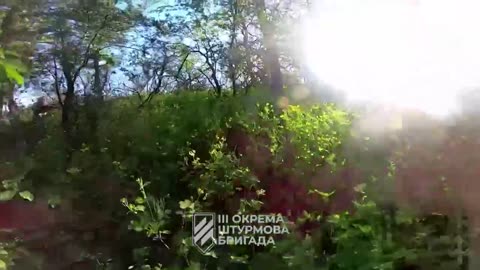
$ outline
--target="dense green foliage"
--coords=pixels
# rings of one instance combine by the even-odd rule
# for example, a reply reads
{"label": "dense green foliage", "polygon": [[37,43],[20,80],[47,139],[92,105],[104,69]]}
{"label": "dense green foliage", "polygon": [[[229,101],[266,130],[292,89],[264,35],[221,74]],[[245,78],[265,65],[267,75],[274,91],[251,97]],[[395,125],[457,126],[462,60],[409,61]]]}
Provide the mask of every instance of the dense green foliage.
{"label": "dense green foliage", "polygon": [[[353,117],[332,105],[292,105],[280,112],[275,111],[274,107],[254,96],[220,98],[204,93],[161,96],[139,110],[135,99],[119,99],[109,103],[102,109],[103,115],[96,134],[90,134],[91,130],[80,113],[75,140],[76,148],[68,161],[62,142],[58,140],[62,132],[56,113],[36,121],[19,121],[14,123],[34,137],[29,140],[29,154],[8,165],[15,172],[5,177],[3,199],[11,199],[20,191],[19,198],[41,200],[57,206],[60,214],[64,207],[70,215],[92,223],[112,222],[119,225],[122,237],[102,240],[120,248],[121,254],[109,254],[115,260],[109,265],[123,268],[133,264],[135,269],[259,269],[270,267],[276,269],[403,269],[410,264],[424,268],[459,269],[457,260],[462,254],[446,255],[458,249],[453,237],[463,237],[463,233],[442,224],[441,218],[424,221],[421,217],[408,216],[406,212],[398,212],[394,221],[379,203],[370,198],[368,191],[371,183],[367,181],[356,188],[359,196],[350,211],[331,214],[305,210],[302,215],[289,221],[290,234],[285,238],[277,239],[276,246],[219,248],[204,256],[191,246],[191,215],[198,211],[213,211],[219,213],[260,213],[268,201],[264,198],[271,192],[282,192],[268,187],[265,183],[272,180],[263,178],[253,163],[246,162],[227,139],[230,131],[239,130],[253,139],[252,147],[267,150],[270,156],[264,159],[281,174],[295,176],[309,186],[307,174],[326,168],[333,172],[350,163],[342,154],[342,147],[350,136],[349,127]],[[330,190],[312,190],[319,202],[330,200]],[[286,166],[290,149],[294,149],[295,161]],[[302,224],[313,223],[317,225],[305,234]],[[389,176],[394,178],[395,168],[391,166]],[[435,255],[433,249],[440,249],[441,254]],[[241,196],[249,191],[254,196]],[[106,259],[93,254],[99,261]],[[18,245],[30,246],[28,241]]]}

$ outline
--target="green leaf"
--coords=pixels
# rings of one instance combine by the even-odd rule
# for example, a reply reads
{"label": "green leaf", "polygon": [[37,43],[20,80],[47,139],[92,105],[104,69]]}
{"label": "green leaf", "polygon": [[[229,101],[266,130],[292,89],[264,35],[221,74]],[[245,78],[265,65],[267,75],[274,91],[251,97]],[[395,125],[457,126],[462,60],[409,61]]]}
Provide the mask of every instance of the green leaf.
{"label": "green leaf", "polygon": [[74,175],[75,175],[81,172],[82,171],[78,168],[73,167],[68,169],[67,168],[67,173]]}
{"label": "green leaf", "polygon": [[6,263],[2,260],[0,258],[0,270],[6,270],[7,268],[7,267]]}
{"label": "green leaf", "polygon": [[316,189],[309,191],[309,194],[316,194],[320,196],[321,198],[327,202],[328,202],[329,198],[333,196],[335,193],[335,191],[329,192],[331,193],[323,192],[322,192]]}
{"label": "green leaf", "polygon": [[0,192],[0,201],[8,201],[12,199],[13,199],[17,192],[16,190],[5,190],[7,191]]}
{"label": "green leaf", "polygon": [[10,64],[6,63],[4,63],[4,66],[5,72],[7,76],[10,80],[14,80],[18,85],[23,85],[24,83],[24,79],[22,75],[18,72],[16,67]]}
{"label": "green leaf", "polygon": [[140,197],[138,197],[135,199],[135,203],[138,204],[143,204],[145,202],[144,198]]}
{"label": "green leaf", "polygon": [[367,234],[372,232],[372,227],[367,225],[358,225],[360,226],[356,226],[361,232]]}
{"label": "green leaf", "polygon": [[20,197],[21,197],[26,200],[30,201],[30,202],[34,200],[34,196],[30,191],[24,190],[26,191],[23,191],[19,193]]}
{"label": "green leaf", "polygon": [[124,205],[128,205],[128,200],[125,198],[121,198],[120,202]]}
{"label": "green leaf", "polygon": [[191,208],[193,204],[190,200],[186,200],[184,201],[180,201],[180,208],[183,209]]}

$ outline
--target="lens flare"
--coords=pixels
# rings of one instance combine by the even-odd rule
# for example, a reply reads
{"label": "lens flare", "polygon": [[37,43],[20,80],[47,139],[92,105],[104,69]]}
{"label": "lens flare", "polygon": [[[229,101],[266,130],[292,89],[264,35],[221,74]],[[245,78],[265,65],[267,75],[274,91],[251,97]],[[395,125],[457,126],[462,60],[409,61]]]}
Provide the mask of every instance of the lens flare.
{"label": "lens flare", "polygon": [[364,1],[348,0],[324,0],[315,6],[311,14],[302,25],[303,38],[302,52],[309,69],[321,80],[332,86],[345,92],[349,101],[369,101],[419,109],[431,114],[440,115],[448,115],[458,109],[457,95],[462,91],[480,87],[480,37],[477,33],[476,26],[480,25],[480,17],[474,13],[480,8],[480,2],[469,0],[368,0]]}

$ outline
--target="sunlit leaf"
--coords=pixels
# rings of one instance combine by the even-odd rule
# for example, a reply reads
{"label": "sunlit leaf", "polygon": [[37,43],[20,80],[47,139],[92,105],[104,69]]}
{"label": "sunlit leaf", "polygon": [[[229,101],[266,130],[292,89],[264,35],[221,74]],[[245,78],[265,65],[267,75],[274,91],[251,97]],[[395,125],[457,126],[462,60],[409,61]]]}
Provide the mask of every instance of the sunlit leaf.
{"label": "sunlit leaf", "polygon": [[29,191],[26,190],[21,192],[20,191],[19,196],[26,200],[30,201],[30,202],[34,200],[34,195]]}
{"label": "sunlit leaf", "polygon": [[14,190],[5,190],[7,191],[0,192],[0,201],[8,201],[12,199],[13,199],[17,192]]}
{"label": "sunlit leaf", "polygon": [[191,208],[193,204],[190,200],[186,200],[184,201],[180,201],[179,204],[181,209],[184,209]]}
{"label": "sunlit leaf", "polygon": [[22,75],[20,74],[19,70],[22,69],[21,67],[8,62],[2,61],[4,62],[0,62],[0,65],[4,71],[8,79],[11,80],[15,81],[18,85],[23,85],[24,83],[24,79]]}

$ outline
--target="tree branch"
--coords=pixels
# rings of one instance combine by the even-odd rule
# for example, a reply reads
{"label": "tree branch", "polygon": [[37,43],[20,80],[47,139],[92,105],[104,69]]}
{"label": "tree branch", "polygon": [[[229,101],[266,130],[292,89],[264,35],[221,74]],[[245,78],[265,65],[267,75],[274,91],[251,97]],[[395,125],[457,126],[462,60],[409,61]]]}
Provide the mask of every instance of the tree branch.
{"label": "tree branch", "polygon": [[108,13],[107,15],[105,15],[104,19],[101,25],[92,38],[88,44],[84,55],[84,58],[81,65],[78,67],[73,76],[73,81],[75,81],[79,75],[82,69],[87,65],[90,58],[90,51],[93,44],[97,38],[100,32],[106,27],[106,23],[109,17]]}

